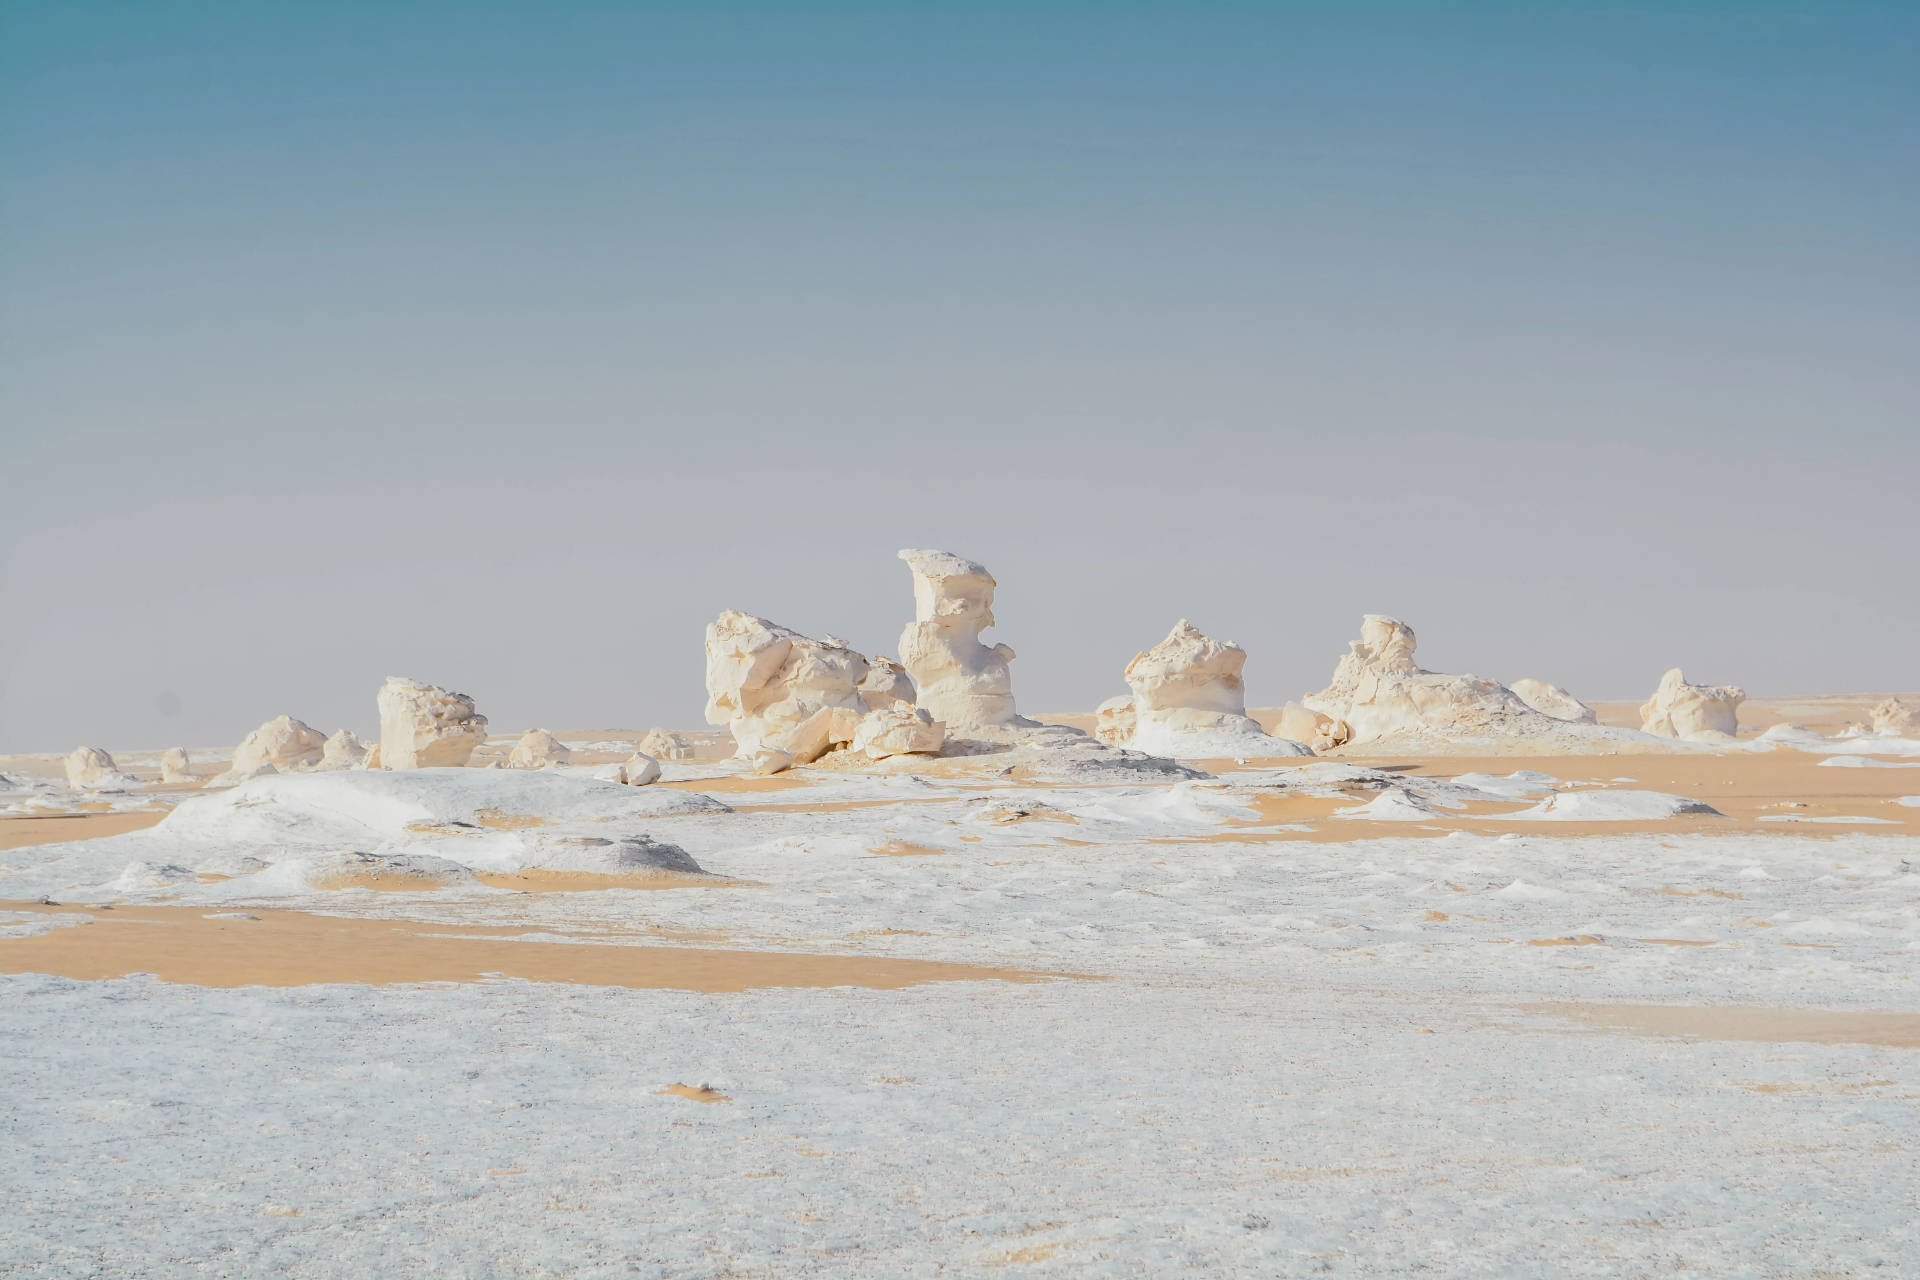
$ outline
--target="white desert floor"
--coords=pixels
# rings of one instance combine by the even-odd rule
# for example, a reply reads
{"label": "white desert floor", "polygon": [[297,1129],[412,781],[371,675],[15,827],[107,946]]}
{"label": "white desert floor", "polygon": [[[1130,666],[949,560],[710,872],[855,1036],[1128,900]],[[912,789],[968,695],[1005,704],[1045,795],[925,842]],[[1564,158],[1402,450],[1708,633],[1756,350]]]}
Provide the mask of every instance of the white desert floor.
{"label": "white desert floor", "polygon": [[[666,783],[626,789],[573,770],[288,775],[196,797],[191,786],[80,797],[51,782],[51,759],[0,760],[0,1018],[7,1100],[0,1184],[0,1275],[137,1276],[1307,1275],[1920,1276],[1920,743],[1807,738],[1736,749],[1594,756],[1208,762],[1209,779],[1059,776],[985,756],[905,772],[816,769],[747,781],[712,763],[669,765]],[[612,734],[562,736],[621,758]]]}

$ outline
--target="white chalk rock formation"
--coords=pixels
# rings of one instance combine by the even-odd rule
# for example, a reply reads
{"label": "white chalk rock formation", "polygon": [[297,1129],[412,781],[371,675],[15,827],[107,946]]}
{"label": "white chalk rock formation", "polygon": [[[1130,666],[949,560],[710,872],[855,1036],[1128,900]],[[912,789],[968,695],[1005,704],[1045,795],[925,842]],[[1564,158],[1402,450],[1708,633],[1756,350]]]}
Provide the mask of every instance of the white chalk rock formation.
{"label": "white chalk rock formation", "polygon": [[87,746],[76,747],[65,759],[64,764],[69,785],[73,790],[119,787],[133,783],[134,779],[121,772],[110,754],[102,748]]}
{"label": "white chalk rock formation", "polygon": [[963,736],[1023,725],[1016,713],[1009,666],[1015,652],[1005,644],[983,645],[979,633],[995,624],[992,606],[996,583],[984,566],[943,551],[906,549],[897,553],[913,573],[916,617],[903,631],[900,644],[901,661],[917,688],[917,702],[954,735]]}
{"label": "white chalk rock formation", "polygon": [[854,749],[876,760],[903,754],[939,754],[945,739],[945,726],[936,722],[924,708],[904,705],[890,705],[868,712],[857,725],[852,743]]}
{"label": "white chalk rock formation", "polygon": [[1593,724],[1598,720],[1594,710],[1557,685],[1531,678],[1521,678],[1508,686],[1512,692],[1533,709],[1558,720],[1575,723]]}
{"label": "white chalk rock formation", "polygon": [[1737,708],[1747,697],[1740,687],[1696,685],[1687,683],[1679,667],[1667,672],[1650,700],[1641,706],[1644,732],[1664,737],[1696,741],[1727,741],[1737,733]]}
{"label": "white chalk rock formation", "polygon": [[1096,709],[1094,735],[1100,742],[1115,746],[1126,747],[1131,743],[1136,724],[1135,702],[1132,695],[1121,695],[1103,701]]}
{"label": "white chalk rock formation", "polygon": [[1306,709],[1328,717],[1320,736],[1326,745],[1366,743],[1393,736],[1427,737],[1448,740],[1541,735],[1550,737],[1573,728],[1540,713],[1503,685],[1477,677],[1423,671],[1414,660],[1417,641],[1411,626],[1386,615],[1365,615],[1360,637],[1340,660],[1328,688],[1301,699]]}
{"label": "white chalk rock formation", "polygon": [[877,656],[870,659],[870,670],[861,682],[859,688],[862,699],[870,711],[896,706],[913,707],[917,699],[915,683],[902,665],[887,657]]}
{"label": "white chalk rock formation", "polygon": [[227,785],[268,772],[285,773],[307,770],[319,764],[325,749],[326,737],[301,721],[282,715],[262,725],[250,733],[236,749],[227,771],[214,780],[212,785]]}
{"label": "white chalk rock formation", "polygon": [[325,740],[320,760],[315,769],[323,771],[351,770],[361,768],[369,750],[351,729],[342,729]]}
{"label": "white chalk rock formation", "polygon": [[1874,707],[1872,713],[1872,730],[1875,735],[1907,738],[1920,738],[1920,703],[1910,702],[1896,695],[1889,697]]}
{"label": "white chalk rock formation", "polygon": [[[777,773],[781,767],[812,762],[836,744],[849,743],[867,708],[859,687],[871,668],[865,656],[841,645],[815,640],[761,618],[729,610],[708,626],[706,634],[707,721],[730,728],[737,746],[736,757]],[[789,765],[775,767],[775,756],[786,756]]]}
{"label": "white chalk rock formation", "polygon": [[1288,701],[1282,708],[1271,735],[1319,749],[1340,744],[1332,741],[1328,731],[1333,723],[1329,717],[1311,710],[1294,701]]}
{"label": "white chalk rock formation", "polygon": [[190,757],[183,747],[175,746],[167,749],[162,755],[160,763],[160,776],[162,783],[175,784],[193,781]]}
{"label": "white chalk rock formation", "polygon": [[549,732],[543,729],[535,729],[525,732],[509,753],[506,767],[517,769],[540,769],[567,763],[571,757],[571,751]]}
{"label": "white chalk rock formation", "polygon": [[1243,670],[1247,654],[1239,646],[1210,639],[1182,618],[1160,644],[1136,656],[1125,672],[1133,692],[1134,728],[1130,745],[1135,750],[1168,757],[1272,756],[1309,754],[1302,744],[1271,737],[1245,713]]}
{"label": "white chalk rock formation", "polygon": [[676,734],[660,728],[656,728],[649,731],[637,744],[637,751],[659,761],[663,760],[682,761],[696,758],[697,749],[694,743],[684,735]]}
{"label": "white chalk rock formation", "polygon": [[477,714],[474,700],[468,696],[404,677],[390,677],[377,694],[381,729],[377,767],[390,770],[464,766],[486,737],[487,718]]}
{"label": "white chalk rock formation", "polygon": [[660,779],[662,771],[659,761],[650,755],[640,752],[634,752],[620,767],[619,780],[627,785],[637,786],[650,784]]}

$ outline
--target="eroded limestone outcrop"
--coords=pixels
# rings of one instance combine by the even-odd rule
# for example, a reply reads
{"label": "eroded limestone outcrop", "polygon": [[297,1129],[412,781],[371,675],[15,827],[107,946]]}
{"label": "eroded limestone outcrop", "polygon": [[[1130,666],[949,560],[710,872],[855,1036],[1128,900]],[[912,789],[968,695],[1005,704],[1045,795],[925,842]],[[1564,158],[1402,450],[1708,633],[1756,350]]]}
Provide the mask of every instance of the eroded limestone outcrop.
{"label": "eroded limestone outcrop", "polygon": [[507,767],[517,769],[540,769],[568,763],[572,752],[546,729],[532,729],[525,732],[508,754]]}
{"label": "eroded limestone outcrop", "polygon": [[[1309,752],[1303,744],[1270,736],[1246,713],[1243,672],[1247,654],[1238,645],[1209,638],[1183,618],[1160,644],[1136,656],[1125,672],[1132,693],[1133,727],[1130,742],[1123,744],[1151,754],[1181,758],[1301,755]],[[1118,713],[1111,715],[1108,723],[1117,729]]]}
{"label": "eroded limestone outcrop", "polygon": [[327,738],[307,724],[287,715],[282,715],[261,725],[249,734],[236,749],[227,770],[208,785],[234,784],[252,777],[309,770],[321,762]]}
{"label": "eroded limestone outcrop", "polygon": [[1907,738],[1920,738],[1920,701],[1911,701],[1893,694],[1872,709],[1872,732],[1877,735]]}
{"label": "eroded limestone outcrop", "polygon": [[69,786],[76,790],[121,787],[134,781],[130,776],[121,772],[113,758],[105,749],[91,746],[76,747],[65,759],[64,767]]}
{"label": "eroded limestone outcrop", "polygon": [[1016,655],[1006,644],[984,645],[979,634],[996,623],[992,610],[996,582],[984,566],[941,550],[904,549],[898,553],[913,574],[916,618],[904,628],[900,643],[900,661],[917,689],[917,703],[954,736],[968,736],[1019,726],[1008,665]]}
{"label": "eroded limestone outcrop", "polygon": [[736,756],[759,771],[772,772],[817,759],[834,745],[849,743],[868,709],[860,688],[871,667],[866,657],[847,647],[805,636],[761,618],[729,610],[706,628],[706,719],[712,724],[727,726],[736,741]]}
{"label": "eroded limestone outcrop", "polygon": [[478,714],[472,697],[405,677],[390,677],[377,694],[381,731],[377,767],[390,770],[464,766],[486,737],[487,718]]}
{"label": "eroded limestone outcrop", "polygon": [[1555,719],[1572,723],[1594,724],[1598,720],[1594,710],[1557,685],[1531,678],[1521,678],[1507,687],[1530,707]]}
{"label": "eroded limestone outcrop", "polygon": [[875,760],[906,754],[940,754],[945,738],[945,728],[923,708],[905,705],[890,705],[871,711],[857,724],[852,743],[854,749]]}
{"label": "eroded limestone outcrop", "polygon": [[361,768],[369,749],[351,729],[341,729],[326,739],[319,763],[314,767],[320,771],[332,771],[353,770]]}
{"label": "eroded limestone outcrop", "polygon": [[195,776],[192,772],[190,757],[183,747],[175,746],[169,748],[162,754],[160,762],[160,781],[165,784],[177,784],[194,781]]}
{"label": "eroded limestone outcrop", "polygon": [[1737,707],[1747,699],[1744,690],[1735,686],[1690,685],[1676,666],[1665,674],[1651,699],[1641,707],[1643,731],[1658,736],[1694,741],[1727,741],[1737,733]]}

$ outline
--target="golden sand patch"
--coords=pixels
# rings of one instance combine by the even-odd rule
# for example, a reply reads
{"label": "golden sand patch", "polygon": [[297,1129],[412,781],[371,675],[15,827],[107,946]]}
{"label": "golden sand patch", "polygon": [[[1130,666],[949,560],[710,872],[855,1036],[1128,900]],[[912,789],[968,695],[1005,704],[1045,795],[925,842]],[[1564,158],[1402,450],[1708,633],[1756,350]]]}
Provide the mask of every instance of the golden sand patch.
{"label": "golden sand patch", "polygon": [[1714,889],[1704,889],[1689,891],[1663,887],[1657,890],[1660,895],[1694,898],[1708,896],[1727,900],[1742,901],[1746,900],[1744,896],[1737,893]]}
{"label": "golden sand patch", "polygon": [[730,1103],[733,1099],[706,1086],[691,1086],[681,1083],[676,1083],[656,1092],[661,1096],[675,1096],[705,1104]]}
{"label": "golden sand patch", "polygon": [[875,848],[869,849],[870,853],[881,856],[895,857],[944,856],[943,851],[901,841],[895,840]]}
{"label": "golden sand patch", "polygon": [[1528,945],[1536,947],[1549,947],[1602,946],[1606,945],[1603,939],[1594,935],[1582,934],[1568,937],[1529,940]]}
{"label": "golden sand patch", "polygon": [[160,822],[170,811],[165,808],[127,812],[90,812],[0,819],[0,851],[117,835],[149,828]]}
{"label": "golden sand patch", "polygon": [[1750,1007],[1561,1003],[1542,1003],[1522,1007],[1573,1021],[1595,1030],[1654,1036],[1674,1036],[1713,1041],[1781,1042],[1827,1044],[1864,1044],[1920,1049],[1920,1013],[1817,1011]]}
{"label": "golden sand patch", "polygon": [[723,993],[765,988],[849,986],[885,990],[938,981],[1038,982],[1073,975],[894,958],[518,940],[519,930],[317,915],[259,908],[257,918],[211,917],[199,908],[125,907],[111,909],[0,902],[0,910],[86,915],[90,923],[29,937],[0,939],[0,973],[41,973],[88,981],[149,972],[166,981],[213,987],[300,986],[326,983],[472,983],[496,976],[543,982]]}
{"label": "golden sand patch", "polygon": [[1754,1092],[1766,1094],[1796,1094],[1805,1093],[1846,1095],[1855,1094],[1872,1089],[1895,1087],[1897,1082],[1889,1080],[1872,1080],[1874,1081],[1805,1083],[1787,1082],[1736,1082],[1742,1087]]}
{"label": "golden sand patch", "polygon": [[475,820],[478,825],[497,831],[513,831],[539,827],[546,825],[546,819],[535,815],[513,814],[494,809],[482,809],[476,813]]}
{"label": "golden sand patch", "polygon": [[770,776],[726,775],[713,778],[654,783],[660,787],[710,793],[725,793],[740,794],[774,792],[806,788],[810,784],[803,778],[784,773]]}

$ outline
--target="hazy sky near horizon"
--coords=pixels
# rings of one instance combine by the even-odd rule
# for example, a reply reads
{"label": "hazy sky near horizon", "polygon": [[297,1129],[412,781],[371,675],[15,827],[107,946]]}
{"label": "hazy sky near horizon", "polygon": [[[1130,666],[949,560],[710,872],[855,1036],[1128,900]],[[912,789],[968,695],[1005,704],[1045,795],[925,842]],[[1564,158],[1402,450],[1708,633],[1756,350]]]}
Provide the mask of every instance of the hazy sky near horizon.
{"label": "hazy sky near horizon", "polygon": [[1548,678],[1592,698],[1644,696],[1667,666],[1763,694],[1920,688],[1920,322],[1920,5],[1852,3],[274,4],[3,0],[0,25],[0,751],[228,744],[276,713],[371,732],[379,681],[397,672],[470,691],[501,730],[699,724],[702,625],[728,606],[891,653],[912,601],[899,546],[942,546],[990,565],[1023,710],[1090,709],[1180,616],[1247,647],[1250,701],[1268,706],[1322,685],[1365,611],[1409,620],[1430,669]]}

